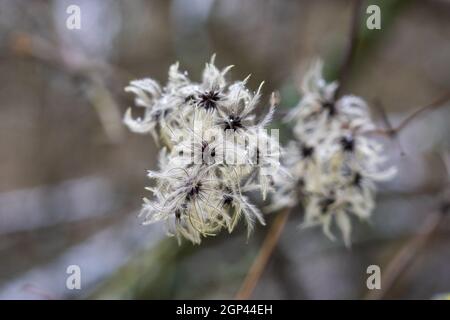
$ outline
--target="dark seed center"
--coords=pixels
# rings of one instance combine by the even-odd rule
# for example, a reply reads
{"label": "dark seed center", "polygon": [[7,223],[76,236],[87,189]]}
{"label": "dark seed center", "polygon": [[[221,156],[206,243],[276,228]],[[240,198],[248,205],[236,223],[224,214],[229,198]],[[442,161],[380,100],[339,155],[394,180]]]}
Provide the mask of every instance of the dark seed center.
{"label": "dark seed center", "polygon": [[212,110],[216,109],[217,105],[217,103],[220,99],[220,95],[219,92],[211,90],[206,92],[199,95],[199,100],[198,105],[206,110]]}
{"label": "dark seed center", "polygon": [[354,175],[352,183],[355,186],[360,187],[362,182],[362,178],[363,178],[361,174],[358,172]]}
{"label": "dark seed center", "polygon": [[304,144],[301,147],[301,154],[303,158],[309,158],[313,155],[314,151],[314,147],[312,147],[308,146]]}
{"label": "dark seed center", "polygon": [[242,119],[238,116],[233,115],[229,115],[227,120],[225,121],[225,125],[224,130],[230,130],[230,129],[235,131],[238,129],[242,129],[243,127],[241,120]]}
{"label": "dark seed center", "polygon": [[327,213],[328,210],[331,205],[335,202],[335,198],[333,197],[327,197],[320,201],[319,205],[321,209],[322,213]]}
{"label": "dark seed center", "polygon": [[328,112],[330,116],[334,116],[336,114],[336,110],[335,103],[333,102],[327,101],[322,104],[323,109],[324,109]]}
{"label": "dark seed center", "polygon": [[198,194],[199,194],[200,191],[202,186],[201,182],[197,182],[189,191],[186,196],[186,200],[190,200]]}
{"label": "dark seed center", "polygon": [[348,152],[352,152],[354,151],[355,143],[354,139],[352,137],[348,136],[345,136],[340,139],[340,143],[344,151]]}

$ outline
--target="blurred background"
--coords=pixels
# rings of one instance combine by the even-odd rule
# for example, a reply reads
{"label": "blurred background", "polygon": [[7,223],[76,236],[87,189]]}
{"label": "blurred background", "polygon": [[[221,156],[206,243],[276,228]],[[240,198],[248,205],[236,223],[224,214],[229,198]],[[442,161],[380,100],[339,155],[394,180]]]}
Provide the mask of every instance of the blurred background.
{"label": "blurred background", "polygon": [[[198,247],[185,242],[179,247],[175,239],[165,237],[163,224],[142,227],[137,217],[147,184],[146,169],[156,169],[157,147],[150,136],[130,134],[121,122],[124,111],[133,104],[133,97],[122,90],[132,78],[152,77],[165,84],[169,65],[177,60],[193,79],[199,79],[204,64],[216,52],[218,67],[235,64],[230,76],[236,80],[251,74],[250,88],[265,80],[263,105],[267,105],[272,90],[281,92],[281,114],[299,100],[298,84],[308,63],[317,58],[324,58],[328,78],[334,79],[348,46],[354,0],[287,1],[267,0],[134,0],[67,0],[54,1],[0,0],[0,299],[117,299],[158,298],[197,299],[234,298],[269,228],[258,227],[248,242],[244,230],[207,239]],[[263,299],[349,299],[380,298],[431,299],[450,291],[450,218],[440,212],[448,211],[450,120],[449,108],[441,107],[423,114],[394,137],[381,137],[392,161],[400,170],[396,179],[380,187],[376,209],[370,224],[354,224],[353,246],[348,250],[341,241],[331,242],[317,229],[300,230],[302,211],[292,213],[278,245],[252,297]],[[364,1],[358,42],[344,90],[363,97],[369,102],[373,116],[380,127],[386,126],[386,117],[394,126],[416,109],[431,103],[450,90],[450,0],[400,1]],[[373,264],[380,265],[386,286],[381,293],[368,292],[366,267]],[[381,30],[367,30],[365,9],[371,3],[381,7]],[[81,290],[66,289],[67,268],[70,264],[81,267]],[[81,8],[81,29],[70,30],[66,26],[70,4]],[[281,128],[287,138],[289,130],[276,122],[273,127]]]}

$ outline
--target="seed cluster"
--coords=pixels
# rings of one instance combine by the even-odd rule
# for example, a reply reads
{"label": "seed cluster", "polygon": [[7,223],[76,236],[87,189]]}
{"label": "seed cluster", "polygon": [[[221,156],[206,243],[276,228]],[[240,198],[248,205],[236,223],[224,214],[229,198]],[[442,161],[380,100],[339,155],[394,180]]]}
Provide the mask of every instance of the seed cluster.
{"label": "seed cluster", "polygon": [[275,177],[276,191],[270,209],[275,210],[287,206],[295,206],[300,204],[304,207],[305,215],[304,226],[322,225],[324,231],[330,238],[334,238],[331,228],[332,222],[336,222],[346,244],[350,245],[351,226],[350,217],[355,216],[362,219],[368,219],[374,207],[374,199],[376,191],[375,182],[392,178],[395,173],[395,168],[383,169],[385,160],[382,145],[364,133],[374,128],[366,103],[361,98],[349,95],[334,99],[338,83],[326,83],[322,77],[322,62],[317,62],[305,75],[302,85],[302,97],[298,104],[286,117],[286,122],[293,123],[294,140],[290,142],[283,157],[283,164],[288,168],[292,180],[279,175]]}
{"label": "seed cluster", "polygon": [[162,89],[154,79],[133,80],[125,90],[135,94],[135,104],[145,109],[144,118],[132,119],[131,110],[127,111],[124,121],[131,130],[138,133],[150,133],[162,147],[159,158],[159,171],[148,171],[154,185],[148,188],[154,196],[150,199],[145,198],[142,213],[146,223],[166,221],[169,233],[180,240],[184,238],[200,244],[202,237],[216,235],[222,228],[232,232],[242,216],[245,220],[249,234],[257,221],[264,225],[263,213],[249,200],[249,195],[258,190],[264,200],[270,200],[266,211],[274,211],[287,207],[303,206],[305,215],[303,226],[321,225],[326,235],[333,239],[332,226],[337,225],[346,244],[350,245],[351,217],[368,219],[375,206],[376,182],[392,178],[396,171],[393,167],[386,169],[382,145],[365,133],[374,129],[366,101],[351,95],[336,98],[337,82],[327,83],[322,76],[322,63],[318,62],[306,73],[301,88],[302,98],[285,119],[286,123],[293,124],[293,138],[284,149],[280,148],[278,136],[269,135],[265,128],[271,122],[275,107],[274,102],[265,116],[258,120],[254,111],[260,100],[262,83],[255,93],[247,89],[248,78],[229,84],[225,77],[231,67],[220,70],[214,66],[214,58],[206,64],[201,82],[194,82],[174,64],[170,67],[168,82]]}
{"label": "seed cluster", "polygon": [[155,182],[152,187],[147,188],[154,196],[150,199],[145,198],[141,214],[145,217],[145,224],[160,221],[166,221],[169,234],[174,235],[180,240],[185,238],[195,243],[200,243],[202,237],[216,235],[222,228],[232,232],[242,216],[250,234],[256,221],[265,224],[261,211],[249,199],[248,194],[259,190],[263,198],[274,189],[269,185],[279,168],[279,147],[278,140],[269,135],[264,128],[270,122],[274,109],[272,105],[266,116],[258,122],[253,111],[259,102],[261,87],[253,93],[246,88],[247,79],[230,84],[226,82],[225,75],[231,67],[220,70],[215,67],[214,58],[205,66],[201,83],[191,81],[186,74],[179,71],[178,64],[172,65],[169,70],[169,78],[167,83],[162,89],[153,79],[133,80],[125,90],[135,94],[135,105],[146,108],[143,119],[133,119],[129,109],[125,116],[125,123],[133,131],[139,133],[151,133],[158,143],[164,144],[159,157],[159,171],[149,171],[149,177]]}

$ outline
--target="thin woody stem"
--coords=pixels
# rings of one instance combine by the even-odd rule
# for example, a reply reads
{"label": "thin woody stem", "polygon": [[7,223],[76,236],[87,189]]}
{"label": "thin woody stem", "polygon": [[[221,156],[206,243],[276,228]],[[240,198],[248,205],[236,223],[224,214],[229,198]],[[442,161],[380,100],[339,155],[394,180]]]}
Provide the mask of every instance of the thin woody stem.
{"label": "thin woody stem", "polygon": [[252,294],[264,271],[280,237],[288,219],[291,209],[292,208],[285,208],[275,218],[273,223],[266,236],[259,252],[251,267],[248,272],[240,289],[234,298],[241,300],[249,299],[252,295]]}
{"label": "thin woody stem", "polygon": [[107,86],[104,79],[100,75],[105,73],[115,77],[116,80],[129,74],[125,71],[102,61],[93,61],[86,56],[82,52],[77,53],[77,59],[68,59],[71,55],[67,53],[67,49],[59,46],[44,38],[26,33],[16,33],[11,36],[9,45],[10,53],[16,55],[26,58],[31,58],[42,63],[51,68],[55,68],[76,79],[80,78],[90,85],[86,90],[86,95],[98,115],[101,124],[110,142],[115,143],[121,142],[124,134],[122,127],[121,116],[117,105],[111,91]]}
{"label": "thin woody stem", "polygon": [[442,220],[446,216],[441,212],[437,212],[428,216],[428,217],[424,223],[423,227],[418,234],[408,241],[398,252],[386,267],[384,272],[382,274],[381,283],[382,285],[380,290],[370,290],[364,299],[375,300],[382,299],[390,290],[415,258],[422,250],[424,248],[438,228]]}
{"label": "thin woody stem", "polygon": [[355,56],[359,38],[359,28],[361,17],[361,10],[363,2],[362,0],[354,0],[354,5],[352,14],[352,18],[350,26],[349,38],[348,43],[343,62],[338,72],[337,79],[339,86],[335,92],[335,99],[339,97],[342,92],[343,86],[347,80],[350,73],[353,62]]}
{"label": "thin woody stem", "polygon": [[[382,299],[392,288],[417,255],[422,251],[436,232],[450,210],[450,201],[448,198],[443,201],[439,210],[427,216],[427,217],[423,225],[418,234],[411,238],[397,253],[386,267],[381,279],[382,286],[380,290],[369,291],[365,298],[368,299]],[[441,156],[448,176],[450,175],[450,160],[448,154]]]}
{"label": "thin woody stem", "polygon": [[395,127],[391,127],[386,129],[377,129],[365,132],[370,133],[382,134],[390,136],[394,136],[405,128],[417,118],[425,113],[433,111],[445,106],[449,106],[450,104],[444,104],[450,100],[450,90],[443,95],[428,105],[422,107],[416,110],[406,117],[400,124]]}
{"label": "thin woody stem", "polygon": [[[386,111],[379,100],[376,100],[374,104],[374,107],[378,110],[381,115],[382,120],[384,124],[384,127],[388,130],[392,130],[393,128],[392,124],[387,115],[387,113]],[[402,157],[404,155],[405,155],[404,149],[403,148],[397,136],[396,136],[392,138],[398,146],[401,152]]]}

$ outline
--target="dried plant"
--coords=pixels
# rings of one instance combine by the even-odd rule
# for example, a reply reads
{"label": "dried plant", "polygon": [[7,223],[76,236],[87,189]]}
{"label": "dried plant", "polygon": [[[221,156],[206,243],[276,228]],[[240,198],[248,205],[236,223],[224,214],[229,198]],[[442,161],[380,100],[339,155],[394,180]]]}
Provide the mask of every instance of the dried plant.
{"label": "dried plant", "polygon": [[154,186],[147,189],[153,193],[153,199],[145,199],[141,214],[145,217],[145,222],[166,221],[168,226],[169,234],[177,236],[179,240],[183,237],[195,243],[200,243],[203,236],[213,236],[225,228],[231,233],[242,216],[245,220],[249,235],[257,221],[264,225],[264,218],[260,211],[245,194],[259,189],[263,198],[274,189],[271,185],[272,177],[279,169],[279,146],[277,136],[269,136],[264,128],[271,120],[274,110],[273,104],[264,118],[258,121],[254,113],[255,108],[260,100],[262,83],[256,93],[251,93],[246,86],[248,78],[228,85],[225,76],[232,66],[219,70],[214,66],[214,57],[206,65],[201,83],[192,82],[185,73],[180,72],[176,63],[170,67],[168,84],[162,89],[153,79],[134,80],[125,90],[136,94],[135,105],[145,108],[144,119],[133,119],[129,109],[125,116],[125,122],[132,131],[139,133],[151,133],[156,141],[163,144],[159,162],[160,171],[149,171],[149,176],[154,182]]}
{"label": "dried plant", "polygon": [[353,215],[361,219],[368,219],[375,205],[374,199],[376,190],[375,182],[392,178],[396,171],[393,167],[387,169],[383,167],[386,160],[382,145],[365,133],[375,127],[371,119],[365,101],[358,97],[347,95],[335,100],[335,92],[338,86],[338,82],[326,83],[322,76],[322,62],[318,61],[306,74],[302,84],[302,97],[298,104],[286,117],[286,122],[293,123],[294,140],[288,143],[283,161],[293,179],[286,181],[285,176],[275,175],[276,192],[273,197],[272,210],[295,206],[301,202],[305,210],[305,220],[303,226],[322,225],[326,236],[335,239],[330,229],[332,221],[336,221],[346,244],[350,244],[351,225],[349,216]]}
{"label": "dried plant", "polygon": [[[161,220],[167,221],[170,234],[189,239],[194,243],[200,243],[202,236],[214,235],[224,228],[231,232],[242,215],[250,233],[256,220],[264,224],[263,214],[244,194],[259,189],[264,200],[270,192],[269,212],[302,204],[305,210],[305,220],[302,226],[322,225],[326,235],[334,240],[330,227],[334,220],[341,231],[346,245],[350,244],[351,226],[350,215],[366,220],[374,209],[375,182],[392,178],[396,168],[383,169],[385,159],[382,146],[365,133],[374,129],[365,101],[356,96],[344,96],[335,100],[336,82],[326,83],[322,77],[322,62],[317,62],[305,76],[302,85],[302,97],[298,104],[286,117],[286,122],[293,123],[294,139],[287,144],[286,150],[281,153],[277,137],[269,136],[264,128],[270,122],[275,109],[275,102],[271,103],[270,111],[258,122],[253,112],[260,99],[262,84],[254,94],[246,88],[247,79],[228,85],[225,76],[231,67],[220,70],[214,67],[214,58],[205,66],[202,83],[195,83],[178,70],[178,63],[170,67],[168,84],[162,89],[155,80],[147,79],[132,81],[126,90],[136,95],[135,104],[146,109],[143,119],[133,119],[129,109],[126,114],[125,122],[131,130],[140,133],[150,133],[164,146],[160,154],[160,171],[149,171],[149,177],[155,181],[155,185],[147,189],[153,193],[153,199],[144,199],[143,213],[146,224]],[[279,160],[281,154],[282,166]]]}

